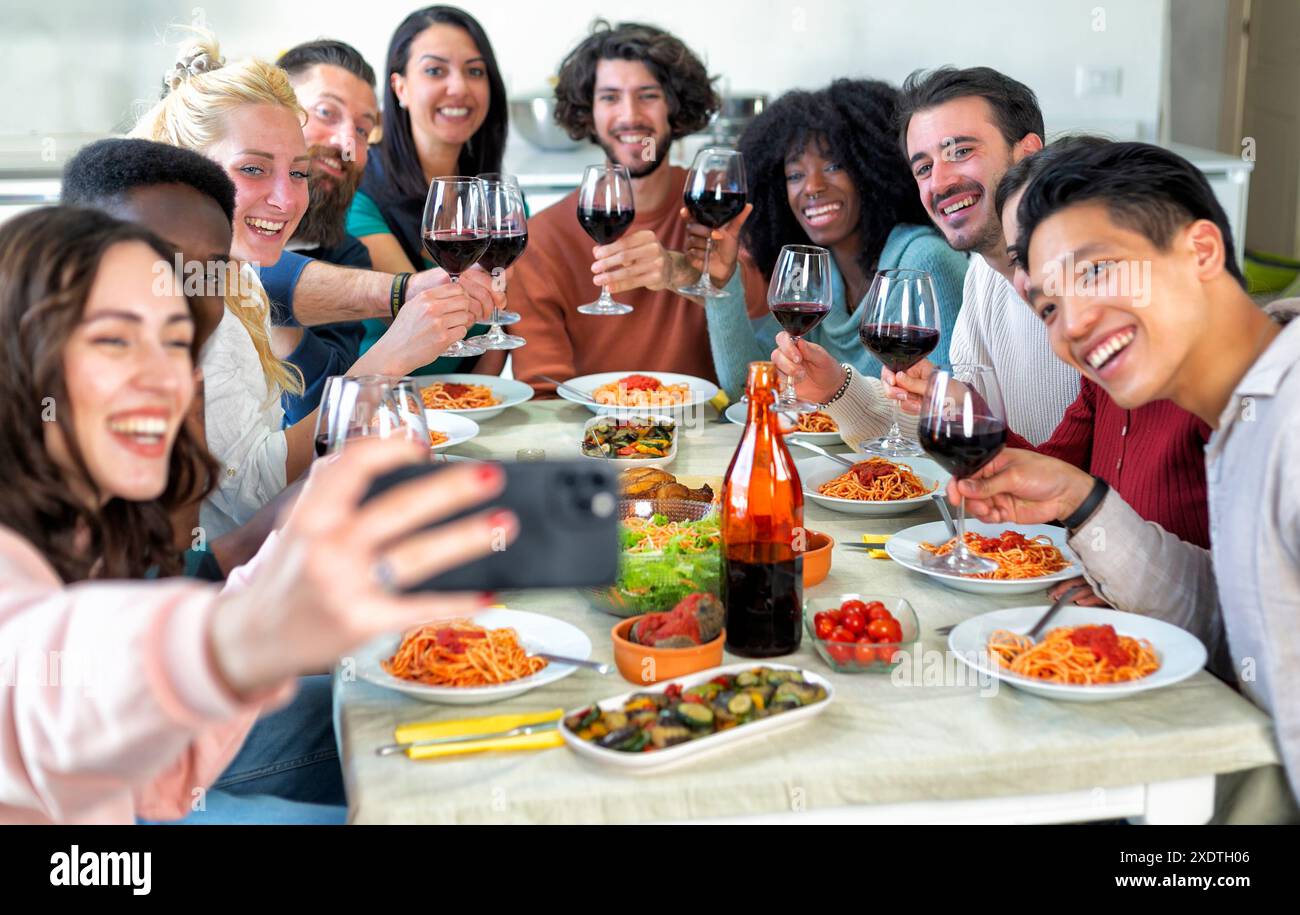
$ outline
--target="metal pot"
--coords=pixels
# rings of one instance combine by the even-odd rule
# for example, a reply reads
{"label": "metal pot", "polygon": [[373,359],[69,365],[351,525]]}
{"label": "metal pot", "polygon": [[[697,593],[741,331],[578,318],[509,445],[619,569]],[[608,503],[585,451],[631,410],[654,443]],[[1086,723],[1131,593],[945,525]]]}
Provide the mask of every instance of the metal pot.
{"label": "metal pot", "polygon": [[582,141],[575,141],[556,123],[554,116],[556,101],[554,95],[539,93],[510,99],[510,119],[514,129],[531,144],[540,150],[563,152],[571,151],[583,145]]}

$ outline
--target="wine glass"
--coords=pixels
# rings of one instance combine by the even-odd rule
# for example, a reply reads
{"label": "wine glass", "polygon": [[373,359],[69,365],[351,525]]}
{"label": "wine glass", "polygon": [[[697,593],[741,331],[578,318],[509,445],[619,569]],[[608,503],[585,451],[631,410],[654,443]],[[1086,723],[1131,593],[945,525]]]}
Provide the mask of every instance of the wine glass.
{"label": "wine glass", "polygon": [[[477,176],[486,183],[491,182],[500,182],[513,185],[519,192],[520,200],[524,202],[524,196],[519,184],[517,177],[511,174],[502,172],[484,172]],[[521,315],[517,312],[506,309],[497,310],[497,325],[506,326],[517,323],[521,320]],[[527,209],[525,204],[522,209],[525,218],[524,231],[526,235],[527,229],[526,225]]]}
{"label": "wine glass", "polygon": [[[803,245],[785,245],[780,251],[769,283],[768,304],[772,314],[791,338],[801,338],[817,326],[830,311],[833,302],[830,254],[826,248]],[[781,411],[805,412],[818,409],[821,405],[800,400],[796,395],[792,378],[786,376],[783,390],[773,409]]]}
{"label": "wine glass", "polygon": [[414,384],[406,379],[382,376],[343,379],[341,383],[331,427],[331,450],[342,450],[347,442],[365,438],[401,438],[430,445],[430,436],[422,400]]}
{"label": "wine glass", "polygon": [[[505,290],[504,272],[525,250],[528,238],[522,195],[511,176],[493,178],[480,178],[484,188],[486,218],[490,239],[487,249],[477,263],[491,274],[494,287]],[[469,338],[467,342],[491,350],[509,350],[522,346],[527,342],[524,338],[504,333],[501,327],[501,314],[499,309],[494,307],[491,318],[491,326],[488,333]]]}
{"label": "wine glass", "polygon": [[338,375],[327,377],[322,388],[322,393],[318,408],[314,435],[315,453],[318,458],[332,451],[334,421],[338,412],[345,381],[352,380],[345,376]]}
{"label": "wine glass", "polygon": [[[435,178],[431,183],[422,221],[422,238],[425,251],[434,262],[449,274],[453,283],[458,283],[460,274],[477,262],[487,249],[490,241],[487,222],[483,185],[479,178],[451,176]],[[475,343],[457,339],[441,356],[458,358],[482,355],[486,350]]]}
{"label": "wine glass", "polygon": [[[1005,445],[1007,432],[1005,406],[996,376],[991,367],[977,364],[958,364],[947,368],[938,368],[929,378],[918,426],[918,433],[925,452],[958,479],[969,477],[992,460]],[[956,543],[945,557],[925,552],[922,563],[928,568],[952,574],[969,575],[995,571],[998,563],[974,554],[965,543],[965,509],[963,495],[960,505]]]}
{"label": "wine glass", "polygon": [[[940,339],[939,313],[931,275],[923,271],[901,268],[878,271],[863,303],[859,335],[865,347],[885,366],[895,373],[906,371],[934,350]],[[919,443],[903,436],[899,426],[899,404],[893,399],[891,427],[886,435],[862,444],[862,449],[893,458],[916,457],[924,453]]]}
{"label": "wine glass", "polygon": [[[738,150],[721,147],[707,147],[697,152],[685,185],[684,202],[694,221],[713,230],[726,225],[743,211],[746,201],[746,179],[742,154]],[[708,272],[712,241],[711,231],[706,243],[701,275],[695,284],[677,289],[679,294],[709,298],[721,298],[726,294],[713,286]]]}
{"label": "wine glass", "polygon": [[[609,163],[586,166],[579,190],[577,216],[582,227],[598,245],[606,245],[616,240],[626,232],[634,220],[635,212],[631,178],[626,166]],[[577,312],[593,315],[622,315],[633,311],[632,306],[614,301],[607,286],[603,286],[598,300],[579,306]]]}

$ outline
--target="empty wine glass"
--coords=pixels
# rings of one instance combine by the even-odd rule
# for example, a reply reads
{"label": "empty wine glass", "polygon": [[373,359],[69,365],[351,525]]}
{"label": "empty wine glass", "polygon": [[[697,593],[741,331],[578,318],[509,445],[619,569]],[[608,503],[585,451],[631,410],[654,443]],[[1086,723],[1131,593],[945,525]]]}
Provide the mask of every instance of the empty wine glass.
{"label": "empty wine glass", "polygon": [[[425,251],[434,262],[449,274],[453,283],[458,283],[460,274],[477,262],[488,248],[489,242],[483,184],[478,178],[450,176],[435,178],[431,183],[422,219],[422,238]],[[486,350],[479,345],[463,340],[456,340],[441,356],[460,358],[482,355]]]}
{"label": "empty wine glass", "polygon": [[[684,202],[694,221],[712,230],[720,228],[730,222],[743,211],[746,203],[746,179],[742,154],[738,150],[721,147],[706,147],[696,154],[684,188]],[[706,243],[701,275],[695,284],[678,289],[679,294],[709,298],[723,297],[726,293],[715,288],[709,276],[709,264],[712,242],[711,231]]]}
{"label": "empty wine glass", "polygon": [[365,438],[402,438],[429,446],[430,436],[422,401],[414,384],[408,380],[384,376],[367,376],[359,378],[346,378],[341,383],[331,427],[330,450],[342,450],[347,442]]}
{"label": "empty wine glass", "polygon": [[[886,367],[896,373],[906,371],[934,350],[940,339],[940,320],[932,279],[929,273],[913,269],[897,268],[877,272],[862,305],[859,335],[865,347]],[[899,426],[899,406],[897,400],[891,400],[893,417],[890,431],[884,436],[862,444],[862,449],[893,458],[915,457],[924,453],[919,443],[903,436]]]}
{"label": "empty wine glass", "polygon": [[[610,163],[586,166],[579,190],[577,217],[582,227],[597,245],[606,245],[620,238],[632,224],[635,214],[631,176],[625,166]],[[633,311],[632,306],[617,302],[612,298],[608,286],[603,286],[599,298],[594,302],[578,306],[577,312],[593,315],[621,315]]]}
{"label": "empty wine glass", "polygon": [[[769,285],[768,303],[771,313],[791,337],[797,340],[815,328],[831,310],[833,299],[830,254],[826,248],[803,245],[786,245],[780,250]],[[773,408],[780,411],[805,412],[820,409],[820,404],[803,401],[796,395],[792,378],[786,375],[783,392]]]}
{"label": "empty wine glass", "polygon": [[[959,480],[971,476],[995,457],[1005,444],[1007,432],[1004,400],[992,367],[975,364],[958,364],[945,368],[937,368],[929,378],[918,424],[918,435],[926,453]],[[952,549],[942,556],[925,552],[921,561],[928,568],[952,574],[971,575],[995,571],[998,567],[997,562],[975,555],[965,542],[965,508],[963,495],[960,501],[956,540]]]}

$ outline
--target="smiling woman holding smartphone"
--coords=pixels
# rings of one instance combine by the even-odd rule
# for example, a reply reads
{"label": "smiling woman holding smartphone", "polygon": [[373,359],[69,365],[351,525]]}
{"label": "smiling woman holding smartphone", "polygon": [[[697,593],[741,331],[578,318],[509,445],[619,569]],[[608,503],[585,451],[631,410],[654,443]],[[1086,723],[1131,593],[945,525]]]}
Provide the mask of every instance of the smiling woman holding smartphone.
{"label": "smiling woman holding smartphone", "polygon": [[0,227],[0,335],[11,347],[0,371],[0,459],[9,474],[0,494],[0,657],[10,661],[16,682],[44,682],[49,657],[61,656],[64,688],[9,690],[0,707],[0,822],[132,822],[137,818],[176,819],[190,812],[195,792],[212,784],[236,755],[259,714],[288,700],[297,675],[320,670],[369,638],[439,618],[472,614],[489,600],[481,594],[400,595],[401,589],[483,556],[517,535],[514,515],[472,510],[501,492],[505,475],[494,465],[463,464],[401,486],[361,506],[361,500],[375,476],[425,457],[425,449],[402,442],[367,442],[315,465],[294,509],[249,565],[234,570],[225,589],[185,579],[144,580],[179,571],[168,512],[210,489],[216,467],[185,423],[194,394],[194,304],[178,290],[160,295],[157,277],[170,278],[173,251],[149,232],[95,211],[57,207],[28,212]]}

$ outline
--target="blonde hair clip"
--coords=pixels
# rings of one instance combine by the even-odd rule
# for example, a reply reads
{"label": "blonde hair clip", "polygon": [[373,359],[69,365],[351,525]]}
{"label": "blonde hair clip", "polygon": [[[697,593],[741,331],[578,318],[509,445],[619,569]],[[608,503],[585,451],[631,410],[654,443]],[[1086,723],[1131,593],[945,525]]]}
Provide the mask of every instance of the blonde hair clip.
{"label": "blonde hair clip", "polygon": [[225,63],[225,58],[215,56],[207,49],[197,44],[183,53],[174,66],[165,74],[164,79],[169,91],[174,91],[188,79],[221,68]]}

